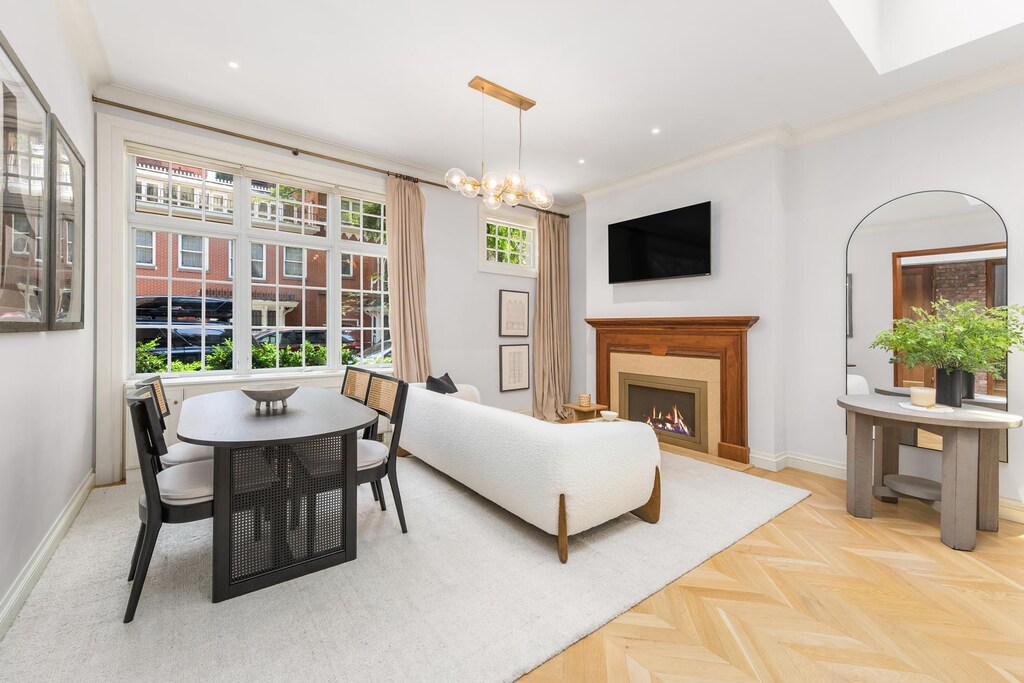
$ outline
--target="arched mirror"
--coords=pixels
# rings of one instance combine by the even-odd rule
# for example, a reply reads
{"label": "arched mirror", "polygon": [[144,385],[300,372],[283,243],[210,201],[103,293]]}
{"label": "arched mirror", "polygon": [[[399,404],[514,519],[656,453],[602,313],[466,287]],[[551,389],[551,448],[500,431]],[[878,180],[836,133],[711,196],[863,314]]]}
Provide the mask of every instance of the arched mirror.
{"label": "arched mirror", "polygon": [[[935,387],[935,367],[926,366],[908,367],[890,364],[890,353],[869,347],[879,332],[892,326],[893,319],[914,317],[913,308],[931,310],[933,302],[943,298],[951,302],[977,301],[990,307],[1007,304],[1007,231],[1001,216],[987,203],[970,195],[949,191],[924,191],[899,197],[879,206],[857,225],[847,245],[847,393],[907,394],[915,386]],[[973,403],[1006,410],[1007,381],[979,372],[974,381],[973,394],[965,393],[964,404]],[[926,432],[907,429],[900,440],[902,444],[941,450],[941,438]]]}

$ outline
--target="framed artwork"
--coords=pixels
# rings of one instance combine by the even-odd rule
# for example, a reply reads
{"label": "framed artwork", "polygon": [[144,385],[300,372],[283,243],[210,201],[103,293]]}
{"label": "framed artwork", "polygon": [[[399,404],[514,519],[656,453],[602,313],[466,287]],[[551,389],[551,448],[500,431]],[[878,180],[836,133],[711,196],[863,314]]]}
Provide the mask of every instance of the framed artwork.
{"label": "framed artwork", "polygon": [[529,293],[524,291],[504,290],[499,290],[499,337],[529,337]]}
{"label": "framed artwork", "polygon": [[0,34],[0,87],[3,111],[3,149],[0,242],[0,332],[38,331],[48,329],[50,274],[49,168],[48,105],[5,39]]}
{"label": "framed artwork", "polygon": [[499,345],[500,388],[501,392],[530,389],[530,371],[529,344],[516,344],[512,345]]}
{"label": "framed artwork", "polygon": [[50,177],[54,179],[50,200],[51,229],[50,234],[52,283],[50,289],[50,330],[82,329],[84,324],[85,262],[84,256],[85,186],[85,161],[54,114],[50,113],[51,159]]}

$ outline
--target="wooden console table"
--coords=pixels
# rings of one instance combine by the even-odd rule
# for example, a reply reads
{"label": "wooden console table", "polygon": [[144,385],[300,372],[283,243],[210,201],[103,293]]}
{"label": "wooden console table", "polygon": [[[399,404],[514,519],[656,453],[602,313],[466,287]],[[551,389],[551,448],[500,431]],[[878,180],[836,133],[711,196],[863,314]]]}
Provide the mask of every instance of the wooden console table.
{"label": "wooden console table", "polygon": [[[895,502],[900,497],[911,497],[931,502],[941,513],[941,541],[956,550],[974,550],[977,530],[998,531],[998,430],[1021,427],[1022,417],[1005,412],[976,406],[954,409],[953,413],[928,413],[900,408],[901,397],[876,395],[849,395],[838,398],[837,403],[847,411],[847,511],[855,517],[872,518],[872,495],[886,502]],[[942,483],[898,474],[900,429],[908,426],[920,428],[943,437]]]}

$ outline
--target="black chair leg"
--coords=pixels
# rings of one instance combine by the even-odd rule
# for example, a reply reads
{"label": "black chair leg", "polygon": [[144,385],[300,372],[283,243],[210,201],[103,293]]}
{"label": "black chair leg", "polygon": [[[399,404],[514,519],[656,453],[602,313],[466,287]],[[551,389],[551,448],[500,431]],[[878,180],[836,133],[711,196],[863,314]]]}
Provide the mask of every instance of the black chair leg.
{"label": "black chair leg", "polygon": [[141,549],[143,544],[146,528],[146,523],[141,523],[133,553],[128,580],[130,582],[134,580],[135,576]]}
{"label": "black chair leg", "polygon": [[370,484],[373,497],[374,501],[379,501],[379,496],[377,487],[375,482],[371,481]]}
{"label": "black chair leg", "polygon": [[393,465],[387,477],[388,476],[396,507],[400,522],[401,528],[403,533],[407,533],[407,527],[399,489]]}
{"label": "black chair leg", "polygon": [[379,499],[380,507],[382,511],[386,511],[386,504],[384,491],[381,480],[376,480],[378,481],[373,482],[377,489],[379,494]]}
{"label": "black chair leg", "polygon": [[146,530],[136,569],[136,574],[132,585],[128,603],[124,618],[124,623],[130,623],[134,618],[149,566],[155,547],[161,524],[145,525]]}

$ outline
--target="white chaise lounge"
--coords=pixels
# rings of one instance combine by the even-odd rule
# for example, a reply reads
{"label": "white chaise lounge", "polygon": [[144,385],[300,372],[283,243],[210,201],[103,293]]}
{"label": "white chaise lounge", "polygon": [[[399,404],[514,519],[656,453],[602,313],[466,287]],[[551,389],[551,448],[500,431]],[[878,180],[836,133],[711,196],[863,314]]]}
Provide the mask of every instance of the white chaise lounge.
{"label": "white chaise lounge", "polygon": [[409,388],[401,438],[403,449],[538,528],[557,537],[558,555],[563,564],[568,558],[567,537],[596,526],[630,511],[649,523],[656,523],[660,515],[660,451],[656,436],[650,426],[635,422],[552,424],[521,414],[479,404],[479,393],[471,385],[459,385],[459,394],[443,395],[412,384]]}

